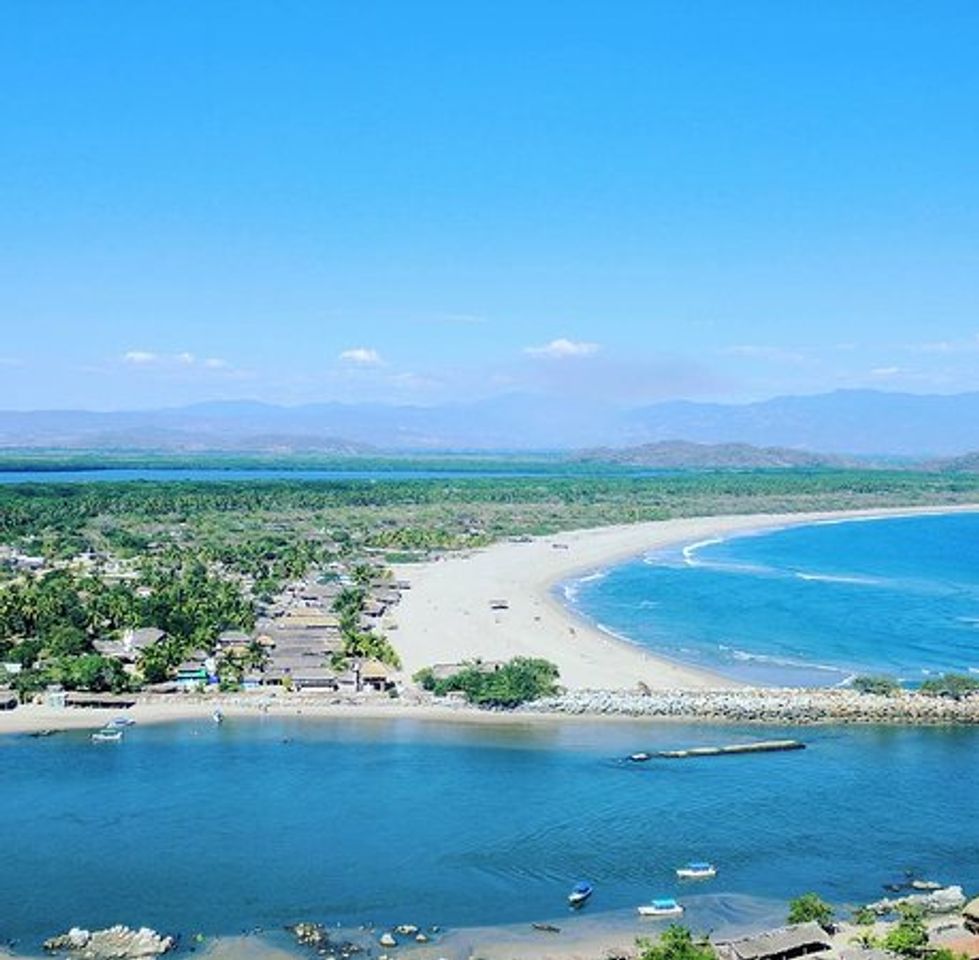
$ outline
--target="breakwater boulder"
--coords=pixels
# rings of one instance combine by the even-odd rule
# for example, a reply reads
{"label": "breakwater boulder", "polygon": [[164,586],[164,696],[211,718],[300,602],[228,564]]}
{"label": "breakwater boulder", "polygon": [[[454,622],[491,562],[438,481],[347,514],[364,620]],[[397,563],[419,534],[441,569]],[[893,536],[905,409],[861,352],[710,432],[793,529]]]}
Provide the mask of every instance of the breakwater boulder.
{"label": "breakwater boulder", "polygon": [[642,691],[576,690],[525,704],[517,709],[522,712],[576,715],[615,715],[724,721],[798,724],[833,723],[966,724],[979,723],[979,696],[974,695],[957,699],[936,697],[906,690],[892,695],[866,694],[844,688],[740,688],[736,689]]}
{"label": "breakwater boulder", "polygon": [[44,942],[44,949],[50,952],[65,952],[77,960],[137,960],[161,956],[175,947],[175,940],[171,937],[162,935],[148,928],[132,929],[121,924],[101,930],[91,931],[77,927]]}

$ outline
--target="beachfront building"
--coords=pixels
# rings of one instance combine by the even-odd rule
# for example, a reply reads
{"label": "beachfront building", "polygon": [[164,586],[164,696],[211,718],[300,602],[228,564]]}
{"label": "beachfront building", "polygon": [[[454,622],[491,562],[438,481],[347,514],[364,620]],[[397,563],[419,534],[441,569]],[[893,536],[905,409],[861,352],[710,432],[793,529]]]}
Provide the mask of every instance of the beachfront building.
{"label": "beachfront building", "polygon": [[386,692],[393,689],[395,685],[389,667],[377,659],[369,659],[358,665],[355,669],[358,679],[358,689],[369,689],[378,692]]}
{"label": "beachfront building", "polygon": [[187,690],[196,688],[201,685],[207,685],[212,672],[209,668],[208,657],[203,651],[197,651],[176,667],[175,683],[178,689]]}
{"label": "beachfront building", "polygon": [[770,930],[759,934],[717,944],[717,953],[720,960],[788,960],[830,950],[831,946],[830,937],[820,925],[814,922],[807,922]]}
{"label": "beachfront building", "polygon": [[134,706],[136,702],[135,697],[107,692],[70,691],[64,695],[65,707],[97,709],[128,709]]}

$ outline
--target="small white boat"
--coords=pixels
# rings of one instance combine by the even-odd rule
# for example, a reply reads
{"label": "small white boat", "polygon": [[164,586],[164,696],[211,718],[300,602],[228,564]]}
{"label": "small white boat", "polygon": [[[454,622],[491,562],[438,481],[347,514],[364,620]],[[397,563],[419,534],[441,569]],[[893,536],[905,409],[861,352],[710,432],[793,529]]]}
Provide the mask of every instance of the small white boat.
{"label": "small white boat", "polygon": [[123,734],[122,730],[108,727],[92,733],[91,738],[92,742],[117,742],[122,740]]}
{"label": "small white boat", "polygon": [[224,715],[220,709],[215,709],[212,715],[212,720],[217,724],[223,723],[224,719]]}
{"label": "small white boat", "polygon": [[702,879],[710,879],[716,877],[717,871],[713,864],[706,862],[691,862],[676,870],[676,874],[679,879],[691,880]]}
{"label": "small white boat", "polygon": [[592,895],[593,891],[592,885],[586,882],[582,881],[575,884],[568,896],[568,902],[571,907],[580,907]]}
{"label": "small white boat", "polygon": [[672,898],[659,898],[653,900],[648,904],[641,905],[636,909],[641,916],[652,917],[671,917],[683,915],[684,908]]}
{"label": "small white boat", "polygon": [[645,752],[639,752],[630,755],[629,760],[636,763],[649,761],[651,759],[651,755]]}
{"label": "small white boat", "polygon": [[106,729],[113,728],[125,728],[135,725],[135,720],[131,718],[122,716],[118,716],[111,719],[106,725]]}

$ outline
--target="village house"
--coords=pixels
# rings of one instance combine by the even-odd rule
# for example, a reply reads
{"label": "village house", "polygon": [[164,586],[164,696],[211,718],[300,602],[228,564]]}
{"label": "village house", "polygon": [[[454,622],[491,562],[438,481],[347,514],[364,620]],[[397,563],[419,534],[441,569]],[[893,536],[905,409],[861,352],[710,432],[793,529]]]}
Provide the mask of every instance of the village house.
{"label": "village house", "polygon": [[215,675],[216,667],[213,660],[203,651],[196,651],[176,667],[175,683],[178,689],[194,689],[199,685],[208,684]]}
{"label": "village house", "polygon": [[717,954],[720,960],[788,960],[832,949],[830,937],[820,925],[814,922],[807,922],[774,929],[759,934],[717,944]]}
{"label": "village house", "polygon": [[125,630],[118,640],[96,640],[93,644],[94,649],[101,655],[134,664],[145,649],[163,639],[165,635],[163,631],[155,627],[141,627],[143,628]]}

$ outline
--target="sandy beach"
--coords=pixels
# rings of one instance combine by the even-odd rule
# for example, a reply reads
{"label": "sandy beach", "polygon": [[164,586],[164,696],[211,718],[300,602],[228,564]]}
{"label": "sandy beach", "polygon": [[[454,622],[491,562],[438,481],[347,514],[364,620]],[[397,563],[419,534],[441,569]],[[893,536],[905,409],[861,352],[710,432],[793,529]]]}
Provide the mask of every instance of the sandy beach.
{"label": "sandy beach", "polygon": [[[569,689],[632,689],[642,682],[650,689],[732,689],[739,685],[728,678],[657,656],[605,632],[577,616],[554,596],[556,584],[667,546],[821,521],[975,511],[979,506],[688,518],[576,531],[527,541],[498,543],[482,550],[426,563],[396,567],[396,576],[412,583],[395,614],[397,630],[391,635],[409,674],[427,665],[472,659],[505,660],[515,656],[541,656],[559,665],[562,683]],[[507,610],[491,609],[491,601],[506,600]]]}

